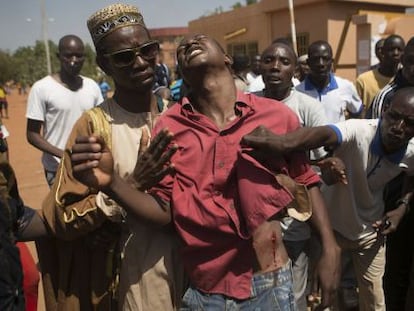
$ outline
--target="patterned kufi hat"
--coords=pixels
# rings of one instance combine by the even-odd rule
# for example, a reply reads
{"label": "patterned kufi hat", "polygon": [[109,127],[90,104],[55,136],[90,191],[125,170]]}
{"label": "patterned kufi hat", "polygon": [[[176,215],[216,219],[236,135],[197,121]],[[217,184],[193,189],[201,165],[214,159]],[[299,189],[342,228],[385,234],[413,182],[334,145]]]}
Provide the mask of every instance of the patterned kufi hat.
{"label": "patterned kufi hat", "polygon": [[146,27],[142,16],[138,8],[134,6],[123,4],[114,4],[106,7],[98,11],[88,18],[87,25],[93,41],[95,45],[105,36],[110,33],[114,30],[118,28],[136,24],[141,26]]}

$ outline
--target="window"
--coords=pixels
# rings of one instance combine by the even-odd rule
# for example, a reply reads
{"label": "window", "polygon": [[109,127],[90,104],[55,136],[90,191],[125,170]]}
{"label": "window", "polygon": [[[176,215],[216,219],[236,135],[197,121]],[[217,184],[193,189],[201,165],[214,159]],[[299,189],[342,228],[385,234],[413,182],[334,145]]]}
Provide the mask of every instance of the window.
{"label": "window", "polygon": [[309,33],[300,33],[296,35],[297,41],[297,48],[298,56],[300,56],[306,54],[307,54],[309,43]]}
{"label": "window", "polygon": [[251,59],[256,55],[258,54],[258,46],[257,42],[248,42],[246,43],[238,43],[228,44],[227,47],[227,52],[229,55],[244,54],[248,55]]}
{"label": "window", "polygon": [[[297,52],[298,56],[300,56],[306,54],[307,54],[309,43],[309,33],[297,33],[296,38],[297,48]],[[290,35],[290,34],[284,38],[292,44],[292,39]]]}

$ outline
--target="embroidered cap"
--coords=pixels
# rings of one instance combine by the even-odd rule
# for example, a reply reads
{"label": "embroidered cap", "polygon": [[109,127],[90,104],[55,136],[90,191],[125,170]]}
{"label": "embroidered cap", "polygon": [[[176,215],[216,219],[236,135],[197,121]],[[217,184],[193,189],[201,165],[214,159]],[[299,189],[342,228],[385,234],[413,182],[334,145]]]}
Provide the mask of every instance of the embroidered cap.
{"label": "embroidered cap", "polygon": [[98,11],[89,17],[87,21],[87,26],[92,37],[92,39],[95,45],[105,36],[110,33],[114,30],[118,28],[136,24],[141,26],[146,27],[142,15],[137,7],[131,5],[121,4],[114,4],[106,7]]}

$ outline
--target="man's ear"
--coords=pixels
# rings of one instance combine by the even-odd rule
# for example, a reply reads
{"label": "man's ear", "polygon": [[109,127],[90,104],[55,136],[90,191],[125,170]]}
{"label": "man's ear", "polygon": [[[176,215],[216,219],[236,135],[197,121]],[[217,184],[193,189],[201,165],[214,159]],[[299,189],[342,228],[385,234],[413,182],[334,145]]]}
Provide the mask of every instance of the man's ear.
{"label": "man's ear", "polygon": [[97,55],[96,58],[96,62],[100,68],[104,71],[107,76],[111,76],[111,68],[108,62],[107,58],[104,57],[100,55]]}
{"label": "man's ear", "polygon": [[230,66],[233,64],[233,58],[227,54],[225,54],[225,63]]}

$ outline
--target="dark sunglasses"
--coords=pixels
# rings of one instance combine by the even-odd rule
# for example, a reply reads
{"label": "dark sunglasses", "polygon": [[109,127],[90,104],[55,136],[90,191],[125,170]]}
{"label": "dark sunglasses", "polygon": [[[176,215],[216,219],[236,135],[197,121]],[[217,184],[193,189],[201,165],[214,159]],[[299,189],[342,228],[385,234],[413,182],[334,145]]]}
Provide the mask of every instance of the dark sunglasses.
{"label": "dark sunglasses", "polygon": [[117,51],[110,53],[104,54],[104,56],[109,58],[113,65],[117,67],[126,67],[131,65],[135,62],[138,55],[147,61],[151,60],[155,58],[159,51],[159,41],[149,41],[135,48],[126,49]]}

